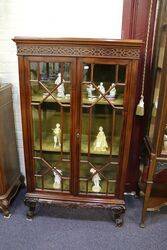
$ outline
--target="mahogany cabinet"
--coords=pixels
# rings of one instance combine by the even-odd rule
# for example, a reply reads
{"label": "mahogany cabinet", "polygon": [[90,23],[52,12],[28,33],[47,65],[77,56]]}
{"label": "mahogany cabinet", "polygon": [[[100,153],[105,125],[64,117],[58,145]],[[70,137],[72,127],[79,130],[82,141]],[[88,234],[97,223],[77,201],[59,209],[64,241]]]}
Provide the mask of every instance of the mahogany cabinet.
{"label": "mahogany cabinet", "polygon": [[19,168],[19,163],[17,150],[15,130],[14,119],[13,109],[12,92],[12,85],[10,84],[0,85],[0,208],[6,218],[10,218],[9,205],[11,200],[15,195],[20,186],[23,182],[23,178],[21,176]]}
{"label": "mahogany cabinet", "polygon": [[147,136],[146,136],[144,141],[145,145],[144,163],[142,169],[142,173],[140,183],[141,192],[144,196],[144,201],[141,222],[141,227],[144,227],[146,216],[146,211],[158,211],[162,206],[167,205],[167,1],[161,1],[159,8],[155,42],[154,55],[153,71],[154,87],[154,91],[152,96],[151,105],[151,109]]}
{"label": "mahogany cabinet", "polygon": [[135,112],[136,87],[138,64],[140,53],[141,41],[135,40],[76,39],[45,39],[17,37],[13,39],[17,45],[17,52],[19,63],[20,87],[25,156],[27,183],[27,192],[25,202],[29,207],[28,218],[32,218],[37,202],[60,203],[69,205],[106,207],[112,211],[113,219],[118,226],[122,226],[122,215],[125,211],[124,190],[132,130],[132,123]]}

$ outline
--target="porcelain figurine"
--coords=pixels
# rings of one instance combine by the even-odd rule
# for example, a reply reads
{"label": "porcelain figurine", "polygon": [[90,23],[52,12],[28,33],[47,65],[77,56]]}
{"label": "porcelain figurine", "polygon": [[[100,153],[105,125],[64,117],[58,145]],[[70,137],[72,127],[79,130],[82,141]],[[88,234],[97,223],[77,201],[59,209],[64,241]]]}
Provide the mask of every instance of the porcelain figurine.
{"label": "porcelain figurine", "polygon": [[111,86],[112,89],[110,91],[110,98],[115,98],[116,94],[116,90],[114,82]]}
{"label": "porcelain figurine", "polygon": [[101,179],[98,173],[95,172],[97,171],[93,168],[91,168],[90,171],[90,173],[94,174],[92,178],[92,180],[94,184],[92,188],[92,191],[95,192],[100,192],[101,189],[100,185],[100,181]]}
{"label": "porcelain figurine", "polygon": [[94,143],[94,151],[98,151],[100,152],[104,151],[103,152],[107,150],[108,146],[106,139],[105,132],[104,134],[103,128],[101,125],[99,128],[99,131],[96,137],[96,139]]}
{"label": "porcelain figurine", "polygon": [[92,95],[92,92],[96,89],[92,87],[94,86],[91,84],[87,87],[88,98],[92,99],[92,98],[96,97]]}
{"label": "porcelain figurine", "polygon": [[164,138],[164,148],[166,152],[167,150],[167,135],[165,133]]}
{"label": "porcelain figurine", "polygon": [[52,129],[54,134],[54,148],[62,146],[61,145],[61,133],[60,124],[58,123],[57,122],[56,127],[55,129]]}
{"label": "porcelain figurine", "polygon": [[58,94],[57,92],[57,97],[62,98],[66,97],[65,96],[65,92],[64,94],[65,91],[64,86],[64,82],[63,80],[61,84],[61,73],[58,73],[58,76],[56,80],[55,79],[55,84],[60,86],[57,87]]}
{"label": "porcelain figurine", "polygon": [[[105,94],[105,89],[103,85],[103,82],[100,82],[100,84],[98,86],[99,91],[103,94]],[[100,93],[99,97],[103,96],[101,95]]]}
{"label": "porcelain figurine", "polygon": [[56,189],[60,189],[61,187],[61,180],[62,170],[61,170],[54,168],[53,171],[54,177],[54,181],[53,188]]}

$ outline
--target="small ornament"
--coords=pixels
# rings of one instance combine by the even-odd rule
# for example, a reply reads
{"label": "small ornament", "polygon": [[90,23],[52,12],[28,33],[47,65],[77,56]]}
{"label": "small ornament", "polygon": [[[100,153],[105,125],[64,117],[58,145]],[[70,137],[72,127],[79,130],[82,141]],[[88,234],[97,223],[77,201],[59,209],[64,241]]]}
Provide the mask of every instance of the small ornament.
{"label": "small ornament", "polygon": [[100,192],[101,188],[99,183],[101,179],[98,173],[95,172],[97,171],[93,168],[91,168],[90,171],[90,173],[94,174],[92,178],[92,180],[94,184],[93,188],[92,186],[92,191],[95,192]]}
{"label": "small ornament", "polygon": [[66,94],[65,97],[65,99],[70,99],[70,94]]}
{"label": "small ornament", "polygon": [[164,138],[164,148],[166,152],[167,150],[167,135],[165,133]]}
{"label": "small ornament", "polygon": [[111,86],[110,94],[110,98],[115,98],[116,94],[116,90],[114,82]]}
{"label": "small ornament", "polygon": [[106,137],[104,133],[103,128],[101,125],[99,128],[99,132],[96,137],[96,139],[94,143],[94,151],[100,151],[98,152],[105,151],[106,151],[108,147],[107,140],[106,142]]}
{"label": "small ornament", "polygon": [[92,99],[92,98],[96,97],[92,95],[92,92],[96,89],[92,87],[94,86],[91,84],[87,87],[88,98]]}
{"label": "small ornament", "polygon": [[156,117],[157,110],[158,104],[158,100],[156,99],[157,100],[153,103],[152,114],[153,117]]}
{"label": "small ornament", "polygon": [[57,92],[57,97],[62,98],[66,97],[65,96],[65,92],[64,94],[65,91],[64,86],[64,82],[63,84],[64,80],[63,80],[61,84],[61,73],[58,73],[58,76],[56,80],[55,79],[55,84],[60,86],[57,87],[58,94]]}
{"label": "small ornament", "polygon": [[101,93],[104,95],[105,93],[105,89],[103,85],[103,82],[100,82],[100,84],[98,86],[99,91],[101,92],[99,96],[100,98],[102,96]]}
{"label": "small ornament", "polygon": [[53,171],[54,177],[54,181],[53,188],[56,189],[60,189],[61,187],[61,180],[62,170],[61,170],[54,168]]}
{"label": "small ornament", "polygon": [[60,124],[58,123],[57,122],[56,127],[55,129],[52,129],[54,134],[54,148],[62,146],[61,145],[61,133]]}
{"label": "small ornament", "polygon": [[145,96],[141,95],[141,98],[137,106],[136,111],[136,115],[140,116],[144,116],[144,97]]}

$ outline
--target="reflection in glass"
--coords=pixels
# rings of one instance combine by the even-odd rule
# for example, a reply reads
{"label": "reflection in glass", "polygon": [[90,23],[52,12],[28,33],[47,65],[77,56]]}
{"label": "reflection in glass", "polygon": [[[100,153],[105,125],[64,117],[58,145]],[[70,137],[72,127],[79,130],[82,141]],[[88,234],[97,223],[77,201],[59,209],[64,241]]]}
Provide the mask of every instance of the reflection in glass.
{"label": "reflection in glass", "polygon": [[126,79],[126,65],[119,65],[118,72],[118,82],[121,83],[125,83]]}
{"label": "reflection in glass", "polygon": [[90,82],[91,80],[91,64],[88,64],[84,63],[83,68],[83,82]]}
{"label": "reflection in glass", "polygon": [[116,65],[111,65],[99,64],[95,64],[94,67],[94,72],[93,81],[97,83],[103,82],[104,84],[105,82],[114,83],[116,80]]}
{"label": "reflection in glass", "polygon": [[30,65],[30,79],[33,80],[38,80],[38,63],[34,62],[33,61]]}

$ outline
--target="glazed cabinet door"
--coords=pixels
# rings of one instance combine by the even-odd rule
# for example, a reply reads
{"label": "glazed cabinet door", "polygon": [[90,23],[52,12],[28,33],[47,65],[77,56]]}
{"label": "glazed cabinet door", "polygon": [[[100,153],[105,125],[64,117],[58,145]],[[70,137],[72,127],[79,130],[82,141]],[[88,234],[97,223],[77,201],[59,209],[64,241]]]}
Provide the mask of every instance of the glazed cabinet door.
{"label": "glazed cabinet door", "polygon": [[28,80],[27,85],[30,98],[29,103],[31,107],[30,110],[31,137],[32,157],[32,163],[33,169],[31,169],[31,183],[33,183],[34,189],[38,191],[50,191],[59,193],[70,193],[72,189],[71,170],[72,166],[71,161],[71,146],[72,112],[72,102],[73,98],[72,94],[75,82],[75,59],[68,58],[38,58],[40,57],[33,58],[29,57],[26,61],[27,66]]}
{"label": "glazed cabinet door", "polygon": [[120,177],[120,166],[123,155],[122,151],[124,142],[123,143],[125,124],[125,119],[127,112],[128,82],[128,75],[129,67],[128,60],[113,60],[105,59],[101,60],[97,59],[83,59],[78,62],[80,69],[80,80],[79,78],[80,86],[81,98],[80,137],[80,161],[78,173],[78,178],[79,194],[84,195],[107,196],[115,196],[118,191],[119,187],[118,181]]}

